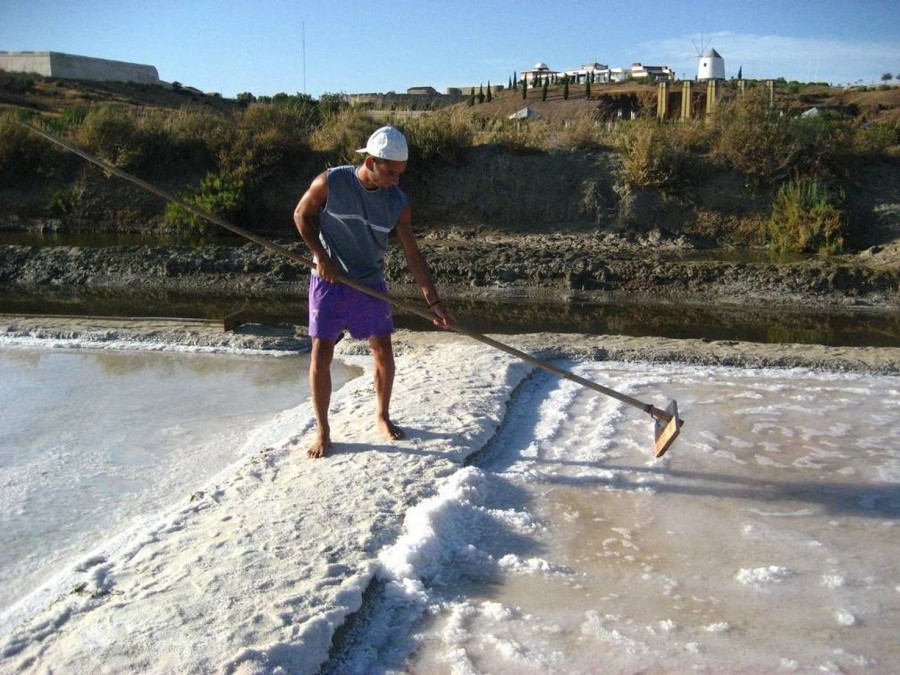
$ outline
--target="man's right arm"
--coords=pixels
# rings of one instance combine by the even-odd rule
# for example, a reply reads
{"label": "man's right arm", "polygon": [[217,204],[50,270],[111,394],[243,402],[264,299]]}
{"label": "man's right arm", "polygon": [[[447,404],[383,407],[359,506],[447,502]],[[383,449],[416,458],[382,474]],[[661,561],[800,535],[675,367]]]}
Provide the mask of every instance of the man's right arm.
{"label": "man's right arm", "polygon": [[295,226],[306,245],[315,256],[316,260],[316,271],[318,276],[330,282],[336,282],[339,274],[339,269],[333,262],[319,239],[319,228],[318,223],[321,212],[327,200],[327,172],[323,172],[316,177],[298,203],[294,213]]}

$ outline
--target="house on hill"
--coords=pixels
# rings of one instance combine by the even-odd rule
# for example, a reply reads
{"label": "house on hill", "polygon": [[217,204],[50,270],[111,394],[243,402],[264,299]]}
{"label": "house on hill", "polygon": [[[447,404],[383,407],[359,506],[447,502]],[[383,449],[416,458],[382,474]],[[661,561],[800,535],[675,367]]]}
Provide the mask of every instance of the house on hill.
{"label": "house on hill", "polygon": [[551,80],[560,74],[559,71],[551,70],[547,64],[542,62],[537,62],[531,70],[525,70],[520,73],[523,81],[533,87],[539,82],[543,83],[547,77]]}
{"label": "house on hill", "polygon": [[587,63],[578,68],[561,72],[551,70],[544,62],[538,62],[532,69],[521,71],[522,78],[533,86],[537,82],[543,82],[548,76],[551,82],[555,82],[562,76],[567,77],[571,83],[582,84],[587,82],[596,83],[622,82],[630,78],[649,81],[671,81],[675,79],[675,72],[666,65],[656,66],[646,66],[638,62],[633,63],[631,68],[612,67],[596,62]]}
{"label": "house on hill", "polygon": [[634,62],[631,68],[631,77],[636,80],[645,80],[653,82],[668,81],[672,81],[675,77],[675,73],[667,65],[659,66],[645,66],[638,62]]}
{"label": "house on hill", "polygon": [[609,66],[594,62],[584,64],[578,69],[565,71],[564,75],[568,77],[570,82],[581,84],[588,82],[595,83],[607,83],[610,81],[611,71]]}

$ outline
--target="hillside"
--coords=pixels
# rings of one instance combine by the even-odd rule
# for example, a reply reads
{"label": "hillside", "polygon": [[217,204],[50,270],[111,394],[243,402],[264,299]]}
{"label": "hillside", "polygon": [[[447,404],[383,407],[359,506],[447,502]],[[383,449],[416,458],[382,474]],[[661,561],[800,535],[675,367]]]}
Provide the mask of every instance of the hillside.
{"label": "hillside", "polygon": [[[604,99],[613,97],[635,95],[645,110],[655,112],[657,92],[655,85],[624,83],[605,85],[593,85],[590,99],[586,99],[583,85],[571,86],[569,100],[564,100],[561,91],[550,90],[546,101],[542,101],[540,92],[529,91],[527,99],[523,99],[520,92],[505,91],[478,106],[480,112],[497,116],[507,116],[519,110],[526,105],[539,113],[543,118],[552,122],[561,122],[593,113]],[[795,114],[817,106],[821,110],[829,110],[864,121],[900,122],[900,86],[860,88],[837,88],[809,84],[796,93],[787,93],[784,86],[776,87],[775,107]],[[704,96],[704,87],[696,83],[693,87],[694,98]],[[674,83],[670,90],[670,96],[680,97],[680,83]],[[732,95],[732,83],[726,83],[723,87],[724,96]]]}
{"label": "hillside", "polygon": [[[730,170],[703,171],[684,188],[633,189],[622,176],[622,158],[610,148],[559,148],[542,152],[478,140],[460,162],[411,164],[403,183],[415,206],[417,230],[423,231],[456,229],[507,232],[603,231],[638,237],[654,231],[669,239],[681,238],[692,246],[741,246],[753,243],[746,233],[758,229],[771,212],[774,193],[748,189],[746,178]],[[0,187],[0,229],[120,231],[164,229],[162,202],[156,197],[107,175],[71,155],[58,157],[60,164],[29,181]],[[0,110],[16,110],[65,119],[72,111],[110,102],[140,109],[190,110],[198,108],[227,114],[245,109],[239,102],[185,88],[31,78],[0,73]],[[850,164],[842,169],[846,174],[847,248],[856,251],[892,245],[900,239],[900,165],[894,156],[882,160]],[[526,105],[537,112],[548,135],[564,135],[569,126],[627,99],[647,116],[655,114],[657,87],[628,83],[593,87],[590,100],[585,98],[584,86],[572,86],[567,101],[559,87],[550,89],[546,101],[533,89],[523,101],[520,91],[505,91],[470,109],[481,118],[503,120]],[[796,112],[816,107],[859,125],[869,121],[900,121],[900,87],[840,89],[809,85],[789,94],[790,86],[776,87],[776,108]],[[300,164],[278,174],[256,196],[255,218],[237,224],[275,236],[294,236],[290,212],[311,178],[334,159],[313,153]],[[205,173],[185,173],[178,157],[164,157],[167,167],[151,179],[176,194],[199,182]],[[723,97],[734,96],[734,86],[723,84]],[[702,97],[704,88],[697,85],[693,94]]]}
{"label": "hillside", "polygon": [[238,110],[241,106],[235,101],[215,95],[208,95],[189,88],[172,88],[166,85],[152,85],[131,83],[87,81],[13,75],[0,71],[0,110],[22,110],[57,116],[74,107],[102,104],[121,104],[139,107],[156,107],[176,110],[187,105],[201,106],[220,111]]}
{"label": "hillside", "polygon": [[[24,78],[0,72],[0,109],[24,109],[59,115],[72,106],[112,103],[177,109],[187,105],[198,105],[222,111],[242,109],[238,101],[184,87],[174,89],[165,85],[144,85],[129,83],[77,81],[38,77]],[[584,98],[584,85],[572,85],[568,100],[563,99],[561,91],[550,89],[547,101],[542,101],[539,91],[530,91],[527,99],[523,100],[520,91],[503,91],[495,95],[492,101],[479,104],[479,112],[493,116],[508,116],[526,105],[537,111],[546,119],[554,122],[574,119],[593,112],[604,97],[635,94],[647,108],[655,107],[657,88],[653,85],[630,83],[593,85],[590,100]],[[791,111],[800,111],[815,107],[822,109],[853,112],[853,116],[872,121],[900,122],[900,86],[837,88],[810,84],[797,93],[786,93],[783,86],[776,88],[776,106]],[[702,85],[694,85],[695,96],[702,94]],[[676,82],[671,91],[680,92],[680,84]]]}

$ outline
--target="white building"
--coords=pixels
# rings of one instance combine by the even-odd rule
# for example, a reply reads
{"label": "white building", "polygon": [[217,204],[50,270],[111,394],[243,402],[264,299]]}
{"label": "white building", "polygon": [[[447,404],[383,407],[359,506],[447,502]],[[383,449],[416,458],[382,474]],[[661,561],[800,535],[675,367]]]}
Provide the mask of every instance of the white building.
{"label": "white building", "polygon": [[611,72],[609,66],[595,62],[583,64],[580,68],[566,71],[563,74],[568,77],[570,82],[581,84],[585,83],[589,81],[593,83],[609,83]]}
{"label": "white building", "polygon": [[724,59],[714,48],[710,47],[701,54],[698,61],[697,81],[720,80],[725,80],[725,72]]}
{"label": "white building", "polygon": [[29,51],[19,52],[1,51],[0,56],[0,70],[9,72],[32,73],[46,77],[100,81],[111,81],[134,82],[144,84],[160,84],[157,70],[154,66],[96,58],[50,51]]}
{"label": "white building", "polygon": [[620,67],[610,68],[610,81],[615,82],[623,82],[627,80],[631,73],[630,69]]}
{"label": "white building", "polygon": [[632,63],[631,73],[631,77],[637,80],[646,79],[652,81],[661,81],[674,80],[675,73],[667,66],[645,66],[638,62]]}
{"label": "white building", "polygon": [[583,84],[589,81],[596,83],[623,82],[630,78],[638,80],[659,81],[675,79],[675,72],[667,66],[646,66],[638,62],[632,64],[631,68],[612,67],[596,62],[587,63],[575,69],[563,71],[553,71],[544,62],[538,62],[532,69],[522,71],[520,75],[532,88],[538,81],[542,82],[549,78],[551,83],[560,79],[564,76],[568,78],[571,83]]}
{"label": "white building", "polygon": [[551,70],[546,63],[537,62],[531,70],[522,71],[520,75],[523,81],[533,87],[539,80],[542,84],[548,78],[552,79],[561,74],[557,71]]}

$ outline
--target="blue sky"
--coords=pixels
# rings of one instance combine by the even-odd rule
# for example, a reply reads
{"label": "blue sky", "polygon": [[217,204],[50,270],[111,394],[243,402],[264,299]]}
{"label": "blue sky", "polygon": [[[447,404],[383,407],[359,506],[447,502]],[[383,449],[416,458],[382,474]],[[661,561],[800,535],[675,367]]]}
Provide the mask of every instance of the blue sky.
{"label": "blue sky", "polygon": [[429,85],[439,89],[483,83],[507,84],[510,76],[541,61],[560,71],[594,61],[620,68],[638,60],[646,65],[669,65],[681,77],[696,74],[696,48],[712,45],[725,59],[727,77],[736,76],[739,66],[746,78],[778,78],[846,84],[880,82],[883,72],[900,75],[900,0],[716,0],[689,3],[669,0],[591,1],[567,0],[407,0],[378,2],[349,0],[0,0],[0,51],[54,51],[154,65],[162,78],[232,97],[241,92],[263,95],[304,92],[309,94],[405,91],[408,87]]}

